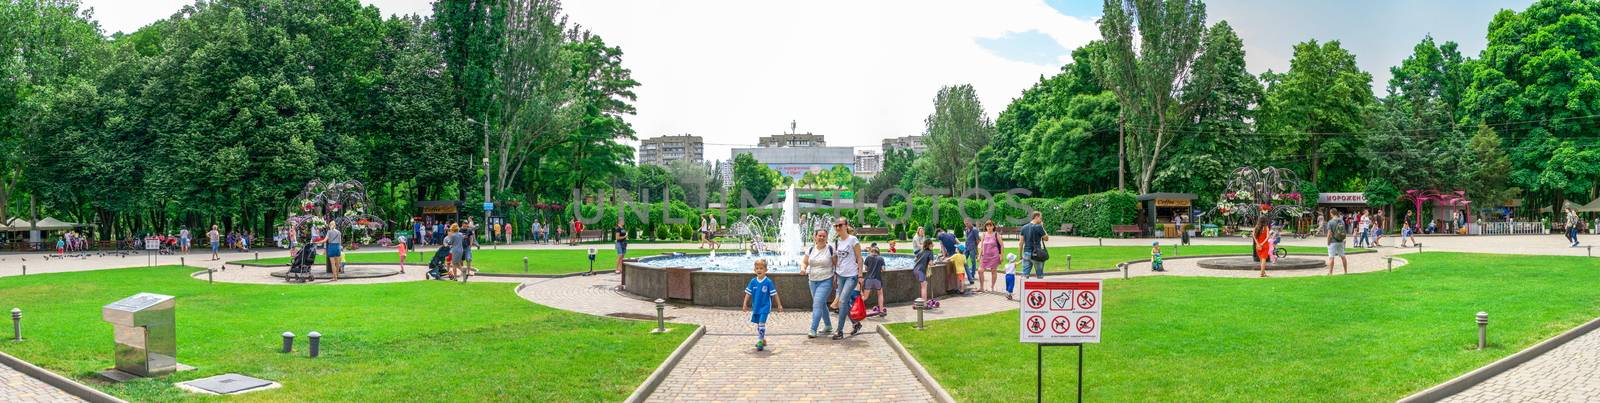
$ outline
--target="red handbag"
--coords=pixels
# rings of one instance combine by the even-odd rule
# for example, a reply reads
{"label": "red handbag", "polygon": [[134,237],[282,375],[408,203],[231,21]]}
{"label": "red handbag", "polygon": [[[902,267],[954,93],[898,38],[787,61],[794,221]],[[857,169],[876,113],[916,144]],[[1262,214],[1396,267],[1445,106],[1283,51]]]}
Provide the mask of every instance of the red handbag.
{"label": "red handbag", "polygon": [[862,321],[866,316],[866,309],[863,300],[858,293],[854,298],[851,309],[849,314],[849,318],[854,321]]}

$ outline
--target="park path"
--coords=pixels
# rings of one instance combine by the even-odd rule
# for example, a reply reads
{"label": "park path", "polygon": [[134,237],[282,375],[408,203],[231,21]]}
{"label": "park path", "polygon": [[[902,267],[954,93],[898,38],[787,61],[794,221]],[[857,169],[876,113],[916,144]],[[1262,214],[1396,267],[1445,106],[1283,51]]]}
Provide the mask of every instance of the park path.
{"label": "park path", "polygon": [[0,365],[0,399],[6,402],[27,403],[49,403],[82,402],[82,400],[44,382],[17,371],[8,366]]}
{"label": "park path", "polygon": [[1447,402],[1521,401],[1530,402],[1589,402],[1600,401],[1600,332],[1590,332],[1567,342],[1531,360],[1499,374],[1462,392],[1443,400]]}

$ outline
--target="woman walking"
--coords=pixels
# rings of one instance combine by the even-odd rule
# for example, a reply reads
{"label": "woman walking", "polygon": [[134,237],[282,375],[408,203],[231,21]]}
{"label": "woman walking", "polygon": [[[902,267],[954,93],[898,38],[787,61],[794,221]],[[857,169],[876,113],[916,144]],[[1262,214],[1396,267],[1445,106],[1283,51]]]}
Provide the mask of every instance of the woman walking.
{"label": "woman walking", "polygon": [[817,326],[820,320],[825,326],[823,334],[832,333],[832,324],[827,307],[828,299],[832,292],[835,261],[836,257],[827,241],[827,231],[818,229],[814,234],[814,244],[806,253],[801,262],[800,272],[807,277],[811,296],[811,305],[812,313],[808,338],[815,338],[817,334]]}
{"label": "woman walking", "polygon": [[[979,293],[991,288],[998,289],[997,276],[997,269],[1001,261],[1001,251],[1005,248],[996,231],[995,223],[991,220],[986,220],[983,226],[983,232],[980,237],[979,252],[979,259],[980,273],[978,273]],[[988,278],[987,287],[983,279],[983,272],[987,272]]]}
{"label": "woman walking", "polygon": [[[839,326],[832,338],[838,340],[844,337],[844,328],[855,296],[861,291],[858,279],[863,262],[859,241],[844,218],[840,218],[834,225],[837,235],[833,248],[836,257],[835,272],[838,278],[837,298],[839,302],[839,315],[836,321]],[[859,331],[862,325],[858,322],[853,325],[850,335],[854,337]]]}
{"label": "woman walking", "polygon": [[327,229],[324,234],[323,243],[325,247],[328,262],[332,272],[332,279],[329,281],[337,281],[342,268],[342,234],[331,222],[327,224]]}
{"label": "woman walking", "polygon": [[1253,234],[1255,251],[1255,256],[1259,263],[1260,277],[1267,277],[1265,269],[1272,252],[1269,242],[1269,230],[1267,224],[1267,220],[1263,218],[1258,220]]}

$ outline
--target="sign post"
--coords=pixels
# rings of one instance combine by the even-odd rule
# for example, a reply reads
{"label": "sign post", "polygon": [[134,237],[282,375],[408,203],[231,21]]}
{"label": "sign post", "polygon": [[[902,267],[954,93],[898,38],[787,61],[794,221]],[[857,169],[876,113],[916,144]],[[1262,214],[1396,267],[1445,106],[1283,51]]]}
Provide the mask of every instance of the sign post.
{"label": "sign post", "polygon": [[1078,401],[1082,401],[1083,363],[1083,344],[1100,342],[1102,299],[1102,283],[1098,280],[1033,279],[1024,281],[1019,304],[1019,340],[1024,343],[1035,343],[1037,347],[1036,378],[1036,400],[1042,402],[1042,375],[1043,348],[1047,346],[1075,346],[1078,350],[1078,374],[1077,391]]}

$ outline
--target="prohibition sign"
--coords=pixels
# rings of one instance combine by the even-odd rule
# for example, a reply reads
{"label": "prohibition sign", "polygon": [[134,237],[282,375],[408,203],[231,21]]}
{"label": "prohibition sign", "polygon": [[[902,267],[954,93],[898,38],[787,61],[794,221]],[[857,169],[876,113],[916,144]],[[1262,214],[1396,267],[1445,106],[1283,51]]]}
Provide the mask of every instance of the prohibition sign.
{"label": "prohibition sign", "polygon": [[1044,307],[1046,303],[1046,298],[1044,292],[1039,290],[1032,290],[1027,297],[1028,306],[1032,309],[1040,309]]}
{"label": "prohibition sign", "polygon": [[1077,329],[1080,333],[1087,334],[1091,333],[1095,328],[1095,322],[1093,318],[1089,316],[1080,316],[1077,322]]}
{"label": "prohibition sign", "polygon": [[1038,334],[1043,332],[1045,327],[1044,319],[1040,316],[1034,315],[1027,320],[1028,329],[1031,333]]}
{"label": "prohibition sign", "polygon": [[1078,309],[1089,309],[1094,308],[1095,304],[1097,303],[1095,295],[1089,291],[1081,291],[1078,295],[1077,299]]}
{"label": "prohibition sign", "polygon": [[1054,332],[1058,334],[1067,334],[1072,327],[1067,316],[1057,316],[1053,318],[1051,325]]}

